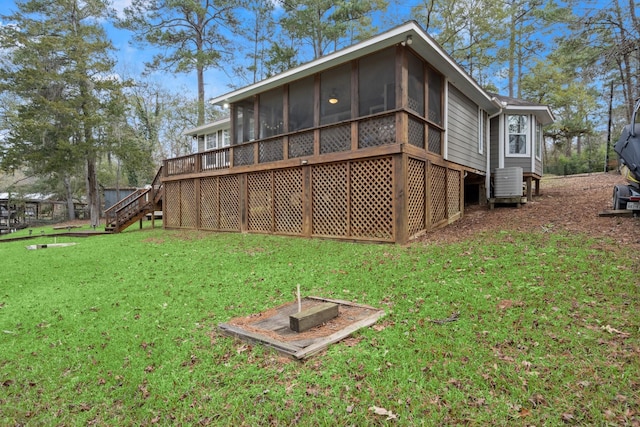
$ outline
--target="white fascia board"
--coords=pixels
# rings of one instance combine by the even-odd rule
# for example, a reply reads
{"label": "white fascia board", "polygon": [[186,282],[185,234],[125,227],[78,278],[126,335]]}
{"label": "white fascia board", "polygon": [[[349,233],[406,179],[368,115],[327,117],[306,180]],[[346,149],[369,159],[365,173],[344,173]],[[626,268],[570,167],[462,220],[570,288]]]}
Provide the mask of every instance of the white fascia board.
{"label": "white fascia board", "polygon": [[404,24],[369,39],[335,52],[254,84],[211,99],[210,103],[216,105],[222,105],[239,101],[299,79],[310,76],[341,64],[377,51],[406,41],[408,36],[412,38],[411,48],[427,61],[434,68],[448,78],[450,82],[489,113],[495,113],[498,109],[491,96],[487,93],[414,21],[410,21]]}
{"label": "white fascia board", "polygon": [[225,118],[206,124],[194,128],[186,129],[183,133],[183,135],[188,136],[194,136],[212,133],[212,132],[230,127],[230,117]]}
{"label": "white fascia board", "polygon": [[555,118],[549,107],[543,105],[537,106],[525,106],[509,105],[503,110],[507,114],[518,114],[527,115],[531,114],[536,116],[537,120],[543,125],[547,125],[553,123],[555,120]]}

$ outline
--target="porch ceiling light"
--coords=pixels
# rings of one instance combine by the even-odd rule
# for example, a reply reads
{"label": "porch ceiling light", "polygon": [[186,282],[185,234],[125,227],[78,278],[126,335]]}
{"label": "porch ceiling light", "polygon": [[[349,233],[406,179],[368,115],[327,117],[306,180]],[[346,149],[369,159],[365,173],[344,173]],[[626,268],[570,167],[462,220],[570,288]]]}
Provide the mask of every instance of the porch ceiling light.
{"label": "porch ceiling light", "polygon": [[335,91],[336,90],[333,90],[330,95],[328,100],[330,104],[336,104],[340,101],[339,100]]}

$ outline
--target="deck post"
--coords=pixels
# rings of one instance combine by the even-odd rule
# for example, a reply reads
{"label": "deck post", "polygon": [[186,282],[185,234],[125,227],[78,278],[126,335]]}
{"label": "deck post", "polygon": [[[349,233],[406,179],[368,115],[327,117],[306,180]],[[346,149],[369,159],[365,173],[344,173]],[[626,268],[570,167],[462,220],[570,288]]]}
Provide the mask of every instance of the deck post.
{"label": "deck post", "polygon": [[393,208],[395,212],[394,217],[394,227],[395,231],[394,239],[395,243],[402,244],[406,244],[408,240],[408,221],[409,223],[407,204],[408,202],[406,197],[408,184],[407,179],[408,157],[406,153],[401,153],[393,156],[393,174],[392,178],[393,186]]}

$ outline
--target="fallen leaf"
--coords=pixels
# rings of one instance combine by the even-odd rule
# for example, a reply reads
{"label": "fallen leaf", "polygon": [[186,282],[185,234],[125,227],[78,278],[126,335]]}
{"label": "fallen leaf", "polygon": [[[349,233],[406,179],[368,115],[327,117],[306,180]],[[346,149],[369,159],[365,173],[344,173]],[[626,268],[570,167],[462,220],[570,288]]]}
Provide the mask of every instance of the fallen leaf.
{"label": "fallen leaf", "polygon": [[384,408],[375,406],[373,406],[368,409],[372,411],[377,415],[380,415],[388,417],[386,419],[388,420],[395,419],[398,417],[390,411]]}
{"label": "fallen leaf", "polygon": [[567,422],[571,422],[575,419],[574,418],[573,414],[569,413],[563,413],[561,417],[562,421]]}
{"label": "fallen leaf", "polygon": [[626,337],[630,336],[630,334],[625,332],[620,331],[614,328],[609,325],[605,325],[607,326],[603,326],[600,328],[611,334],[617,334],[621,336],[622,337]]}

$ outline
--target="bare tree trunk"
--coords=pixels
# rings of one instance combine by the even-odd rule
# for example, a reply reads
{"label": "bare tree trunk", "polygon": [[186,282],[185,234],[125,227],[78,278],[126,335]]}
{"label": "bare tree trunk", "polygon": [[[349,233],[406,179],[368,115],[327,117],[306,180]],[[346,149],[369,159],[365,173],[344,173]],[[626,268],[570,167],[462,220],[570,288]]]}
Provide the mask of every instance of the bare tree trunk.
{"label": "bare tree trunk", "polygon": [[87,190],[88,204],[90,215],[90,222],[92,227],[96,227],[99,225],[100,209],[99,197],[95,155],[87,153]]}
{"label": "bare tree trunk", "polygon": [[67,204],[68,220],[72,221],[76,219],[75,214],[75,208],[73,200],[73,195],[71,187],[70,177],[68,175],[64,175],[62,180],[65,192],[66,204]]}

